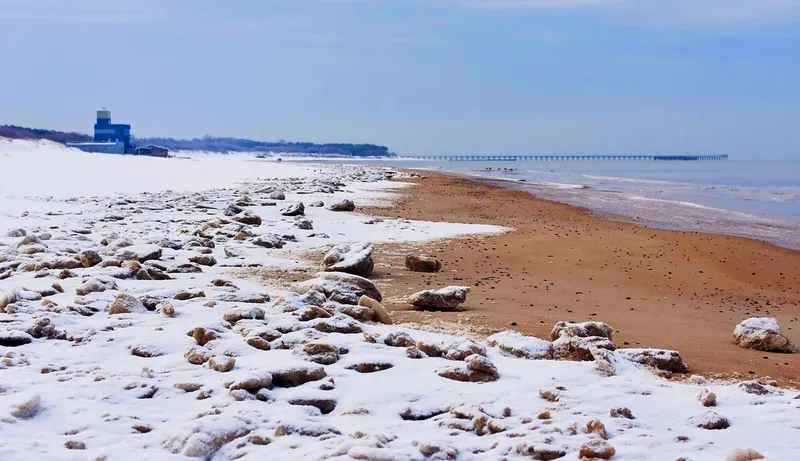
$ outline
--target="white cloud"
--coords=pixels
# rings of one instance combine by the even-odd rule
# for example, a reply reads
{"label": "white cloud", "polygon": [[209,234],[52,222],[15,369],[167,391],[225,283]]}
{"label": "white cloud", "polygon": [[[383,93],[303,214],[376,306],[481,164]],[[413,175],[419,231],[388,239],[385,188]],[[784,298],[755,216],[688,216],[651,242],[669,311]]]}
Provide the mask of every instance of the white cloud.
{"label": "white cloud", "polygon": [[624,21],[650,25],[679,23],[690,24],[722,24],[774,19],[796,19],[800,14],[800,0],[468,0],[466,4],[488,9],[516,9],[565,10],[605,12]]}

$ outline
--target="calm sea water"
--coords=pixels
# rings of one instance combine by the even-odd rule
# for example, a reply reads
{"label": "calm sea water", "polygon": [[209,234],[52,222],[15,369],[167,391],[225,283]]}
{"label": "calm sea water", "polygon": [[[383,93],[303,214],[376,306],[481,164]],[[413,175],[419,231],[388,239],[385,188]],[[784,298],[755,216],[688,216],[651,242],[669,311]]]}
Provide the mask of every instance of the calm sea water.
{"label": "calm sea water", "polygon": [[[479,176],[506,187],[527,190],[538,196],[588,208],[598,212],[612,214],[649,225],[692,231],[724,233],[768,240],[787,247],[800,248],[800,161],[590,161],[559,161],[479,162],[398,160],[347,161],[351,163],[438,170]],[[342,163],[338,160],[327,163]]]}

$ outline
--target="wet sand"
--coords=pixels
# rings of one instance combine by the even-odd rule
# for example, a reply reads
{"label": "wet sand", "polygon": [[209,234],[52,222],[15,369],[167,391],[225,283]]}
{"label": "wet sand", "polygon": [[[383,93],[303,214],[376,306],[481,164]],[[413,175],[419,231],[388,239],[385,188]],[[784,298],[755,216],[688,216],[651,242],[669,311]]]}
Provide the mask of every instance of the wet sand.
{"label": "wet sand", "polygon": [[[376,277],[396,321],[425,324],[460,323],[466,329],[485,334],[510,328],[545,338],[556,321],[604,320],[615,328],[615,342],[622,347],[649,347],[679,350],[693,373],[724,377],[772,377],[784,385],[800,385],[800,354],[787,355],[742,349],[732,343],[732,332],[738,321],[753,316],[776,316],[787,334],[800,345],[800,252],[751,239],[657,229],[611,220],[580,208],[539,199],[526,192],[508,190],[449,175],[426,173],[425,179],[411,181],[418,184],[402,192],[393,208],[370,208],[366,212],[386,217],[500,225],[516,229],[504,234],[443,241],[414,246],[379,245],[376,251]],[[465,285],[473,288],[463,311],[452,313],[417,313],[401,300],[415,291],[449,285]],[[443,262],[444,270],[433,275],[405,271],[402,260],[408,251],[432,254]]]}

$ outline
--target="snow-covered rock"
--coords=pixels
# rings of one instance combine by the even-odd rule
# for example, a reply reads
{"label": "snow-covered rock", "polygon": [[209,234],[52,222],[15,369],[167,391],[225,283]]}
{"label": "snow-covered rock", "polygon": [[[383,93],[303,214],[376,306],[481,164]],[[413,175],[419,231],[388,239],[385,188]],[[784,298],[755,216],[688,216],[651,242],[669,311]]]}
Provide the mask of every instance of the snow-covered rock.
{"label": "snow-covered rock", "polygon": [[356,206],[354,202],[350,199],[346,199],[339,202],[333,204],[328,208],[332,211],[339,212],[347,212],[354,211]]}
{"label": "snow-covered rock", "polygon": [[314,278],[303,282],[299,282],[292,285],[292,290],[298,293],[306,293],[309,291],[318,291],[323,293],[329,297],[334,293],[351,293],[358,297],[363,296],[367,296],[380,302],[383,298],[380,292],[373,282],[363,277],[356,275],[339,272],[321,272],[316,274]]}
{"label": "snow-covered rock", "polygon": [[643,364],[663,371],[674,373],[688,373],[689,368],[684,362],[679,352],[670,350],[648,349],[640,349],[632,348],[630,349],[619,349],[615,352],[620,356],[635,363]]}
{"label": "snow-covered rock", "polygon": [[773,318],[749,318],[739,323],[735,328],[733,334],[734,339],[739,346],[744,348],[760,350],[771,352],[792,353],[797,353],[797,346],[786,336],[782,332],[777,319]]}
{"label": "snow-covered rock", "polygon": [[550,340],[555,341],[560,338],[565,336],[572,337],[602,337],[612,341],[613,328],[606,323],[594,321],[584,322],[573,322],[559,321],[554,327],[550,334]]}
{"label": "snow-covered rock", "polygon": [[553,346],[551,342],[531,336],[527,336],[511,330],[507,330],[488,337],[486,341],[489,346],[496,347],[502,351],[505,355],[521,358],[537,360],[538,359],[553,359]]}
{"label": "snow-covered rock", "polygon": [[470,292],[470,288],[462,286],[450,286],[437,290],[424,290],[411,295],[407,302],[420,309],[429,310],[453,310],[466,301],[467,294]]}
{"label": "snow-covered rock", "polygon": [[323,267],[325,271],[332,272],[343,272],[363,276],[367,276],[373,272],[374,264],[372,257],[373,245],[367,241],[362,243],[337,245],[326,254],[323,261]]}

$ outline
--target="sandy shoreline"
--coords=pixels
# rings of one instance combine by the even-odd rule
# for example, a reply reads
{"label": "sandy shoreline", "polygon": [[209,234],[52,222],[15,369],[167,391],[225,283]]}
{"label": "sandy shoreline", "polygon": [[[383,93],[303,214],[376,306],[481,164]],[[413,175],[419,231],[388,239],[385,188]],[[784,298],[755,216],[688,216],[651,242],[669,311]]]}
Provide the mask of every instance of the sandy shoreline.
{"label": "sandy shoreline", "polygon": [[[749,316],[775,316],[793,341],[800,343],[800,253],[764,242],[737,237],[657,229],[607,219],[580,208],[536,198],[526,192],[504,189],[469,179],[435,173],[426,173],[427,179],[414,181],[417,185],[404,191],[392,208],[372,208],[364,211],[382,216],[422,220],[502,225],[516,229],[511,233],[435,242],[415,248],[435,255],[443,261],[445,270],[437,274],[421,274],[402,271],[404,246],[379,245],[378,276],[398,320],[417,323],[457,322],[478,333],[512,329],[546,338],[553,324],[560,320],[603,320],[618,330],[614,338],[620,346],[678,349],[695,373],[736,377],[769,376],[788,386],[800,383],[800,357],[741,349],[733,344],[731,334],[736,323]],[[474,288],[463,313],[414,313],[402,300],[406,295],[425,285],[467,285]]]}

